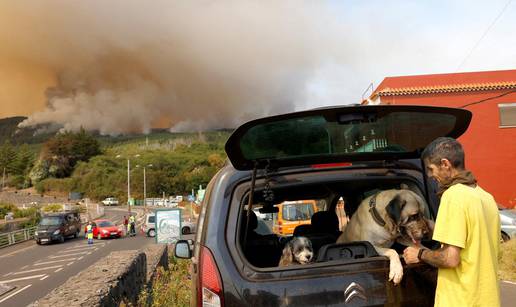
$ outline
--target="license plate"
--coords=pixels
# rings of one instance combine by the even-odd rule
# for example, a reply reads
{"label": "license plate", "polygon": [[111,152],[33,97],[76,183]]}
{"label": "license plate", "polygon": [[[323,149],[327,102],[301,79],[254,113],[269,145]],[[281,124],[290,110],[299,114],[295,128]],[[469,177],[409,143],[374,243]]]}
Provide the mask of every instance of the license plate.
{"label": "license plate", "polygon": [[117,232],[111,232],[111,235],[117,235]]}
{"label": "license plate", "polygon": [[48,239],[41,239],[41,242],[48,242]]}

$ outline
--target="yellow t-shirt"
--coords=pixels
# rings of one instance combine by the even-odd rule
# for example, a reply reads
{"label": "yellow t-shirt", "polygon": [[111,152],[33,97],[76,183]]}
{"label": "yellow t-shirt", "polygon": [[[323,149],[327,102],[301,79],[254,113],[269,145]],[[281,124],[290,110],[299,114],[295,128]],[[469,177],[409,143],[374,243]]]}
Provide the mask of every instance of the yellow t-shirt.
{"label": "yellow t-shirt", "polygon": [[484,306],[495,307],[500,305],[499,282],[497,276],[500,245],[500,222],[498,210],[495,200],[491,195],[478,186],[474,188],[461,184],[455,184],[443,193],[434,230],[433,239],[442,243],[456,246],[461,248],[460,257],[460,264],[455,268],[439,268],[435,302],[435,306],[455,307],[470,306]]}

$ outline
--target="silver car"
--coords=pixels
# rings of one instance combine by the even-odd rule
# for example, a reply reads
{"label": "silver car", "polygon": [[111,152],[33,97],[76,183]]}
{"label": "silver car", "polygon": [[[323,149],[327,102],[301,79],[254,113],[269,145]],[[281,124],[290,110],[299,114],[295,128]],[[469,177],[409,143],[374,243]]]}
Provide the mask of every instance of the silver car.
{"label": "silver car", "polygon": [[[156,220],[155,213],[149,213],[147,214],[146,214],[144,222],[142,226],[142,230],[147,236],[151,237],[155,237],[156,233],[156,224],[155,226]],[[187,220],[183,220],[181,224],[181,234],[184,235],[189,234],[197,232],[196,231],[197,224],[195,222]]]}
{"label": "silver car", "polygon": [[499,211],[501,226],[501,234],[503,242],[507,241],[516,237],[516,210],[502,209],[499,210]]}

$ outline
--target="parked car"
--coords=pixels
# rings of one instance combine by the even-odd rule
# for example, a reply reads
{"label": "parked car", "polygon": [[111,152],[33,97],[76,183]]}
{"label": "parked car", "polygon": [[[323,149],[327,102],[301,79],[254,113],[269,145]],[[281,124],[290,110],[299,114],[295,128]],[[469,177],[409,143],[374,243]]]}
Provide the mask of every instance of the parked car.
{"label": "parked car", "polygon": [[190,220],[183,220],[181,226],[181,233],[184,235],[191,234],[196,232],[196,226],[197,226],[196,222],[194,222]]}
{"label": "parked car", "polygon": [[[92,223],[92,229],[94,238],[100,239],[107,238],[120,238],[122,235],[123,231],[120,226],[115,225],[112,221],[105,219],[97,219],[99,220],[94,220]],[[86,233],[86,228],[87,226],[86,225],[84,230]]]}
{"label": "parked car", "polygon": [[501,237],[504,242],[514,238],[516,237],[516,210],[503,209],[499,209],[500,220],[501,224]]}
{"label": "parked car", "polygon": [[[144,222],[142,226],[142,232],[146,234],[149,237],[155,237],[156,233],[156,223],[155,212],[146,214]],[[185,235],[188,234],[195,233],[196,231],[196,223],[188,220],[183,220],[181,224],[181,234]]]}
{"label": "parked car", "polygon": [[155,237],[156,233],[156,228],[155,224],[156,222],[155,218],[155,213],[149,213],[145,215],[145,217],[144,221],[142,225],[142,232],[146,234],[149,237]]}
{"label": "parked car", "polygon": [[118,200],[115,198],[110,197],[112,198],[107,198],[102,201],[102,205],[103,204],[106,206],[113,206],[113,205],[115,206],[119,204]]}
{"label": "parked car", "polygon": [[56,241],[63,243],[67,237],[73,236],[75,238],[79,235],[81,226],[79,214],[78,212],[62,212],[58,213],[50,213],[43,216],[40,221],[35,232],[35,240],[37,244],[52,243],[50,242]]}
{"label": "parked car", "polygon": [[[259,226],[247,212],[256,204],[262,207],[261,212],[278,213],[278,205],[286,201],[315,200],[321,212],[335,213],[340,198],[344,199],[346,212],[350,217],[357,209],[362,200],[382,189],[408,188],[422,196],[427,204],[424,215],[431,220],[436,218],[438,206],[435,182],[428,178],[420,156],[423,149],[435,138],[445,136],[457,138],[465,132],[471,120],[471,114],[468,110],[436,107],[375,105],[324,108],[258,119],[240,126],[227,141],[225,149],[230,161],[212,179],[208,185],[199,218],[198,232],[192,247],[186,240],[179,240],[175,247],[175,257],[192,258],[191,306],[301,306],[328,305],[371,306],[434,306],[437,270],[424,263],[404,265],[404,276],[399,286],[388,281],[389,259],[378,255],[369,242],[331,243],[323,245],[314,253],[315,261],[308,264],[279,267],[279,261],[286,242],[285,237],[275,234],[261,235],[254,230]],[[428,240],[421,243],[430,248],[439,248],[439,242]],[[405,246],[392,245],[401,254]]]}

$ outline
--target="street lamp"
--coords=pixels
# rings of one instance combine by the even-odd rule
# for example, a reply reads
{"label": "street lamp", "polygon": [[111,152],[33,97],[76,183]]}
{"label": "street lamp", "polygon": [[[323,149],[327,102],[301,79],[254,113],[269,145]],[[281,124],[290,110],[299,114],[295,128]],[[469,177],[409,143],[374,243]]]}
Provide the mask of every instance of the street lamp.
{"label": "street lamp", "polygon": [[[130,191],[130,160],[129,158],[125,158],[127,159],[127,199],[128,211],[129,215],[131,215],[130,198],[131,200]],[[141,155],[137,154],[133,156],[136,158],[137,158]],[[121,155],[117,155],[116,158],[122,158],[122,156]]]}
{"label": "street lamp", "polygon": [[[146,167],[152,167],[153,165],[154,164],[149,164],[144,166],[143,167],[143,184],[144,200],[144,211],[147,212],[146,199]],[[136,165],[137,169],[139,166],[140,165]]]}

